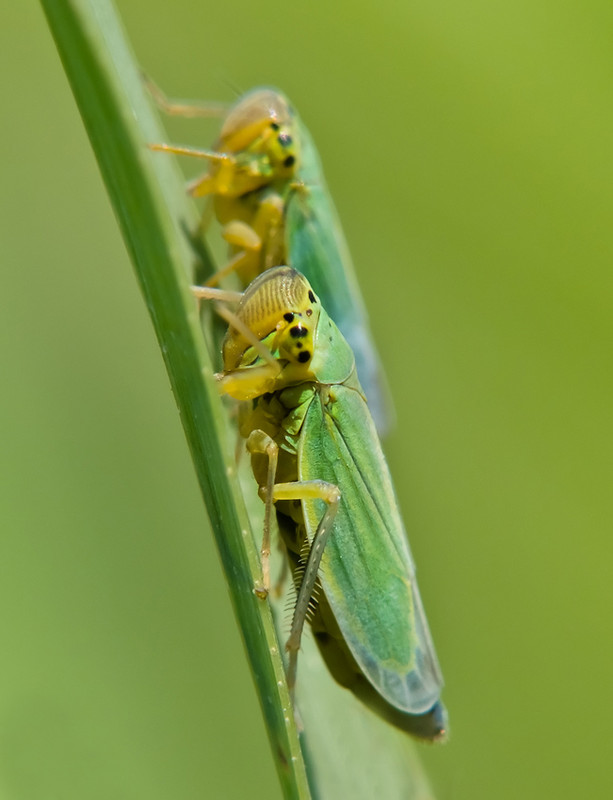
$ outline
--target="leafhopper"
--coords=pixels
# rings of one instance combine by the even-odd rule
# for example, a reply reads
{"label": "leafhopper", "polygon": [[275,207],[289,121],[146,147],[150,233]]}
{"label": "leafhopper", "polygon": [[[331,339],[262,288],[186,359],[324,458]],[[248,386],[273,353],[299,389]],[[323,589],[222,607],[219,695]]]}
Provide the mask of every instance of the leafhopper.
{"label": "leafhopper", "polygon": [[[289,655],[288,682],[292,689],[296,678],[298,652],[305,621],[309,620],[320,651],[333,677],[373,710],[394,725],[424,740],[439,741],[446,736],[446,713],[440,698],[443,681],[416,581],[415,568],[393,490],[391,478],[357,373],[354,354],[306,278],[291,267],[275,267],[261,274],[246,288],[234,313],[224,313],[230,324],[223,343],[223,372],[217,376],[220,392],[243,402],[240,423],[265,508],[262,554],[263,580],[259,593],[267,594],[271,523],[274,511],[293,571],[297,597],[287,649]],[[196,291],[202,297],[216,297],[215,288]]]}
{"label": "leafhopper", "polygon": [[[215,215],[231,250],[231,260],[209,280],[208,285],[216,285],[230,273],[238,274],[244,286],[268,268],[288,263],[307,277],[355,353],[358,376],[364,388],[379,434],[383,435],[390,427],[394,414],[379,356],[374,344],[366,311],[351,258],[334,204],[327,188],[317,150],[309,133],[285,96],[276,89],[254,89],[241,97],[225,116],[218,140],[211,151],[165,144],[150,145],[154,149],[202,158],[210,162],[208,171],[188,186],[193,197],[211,196]],[[218,114],[220,108],[168,101],[156,86],[149,86],[159,104],[166,112],[187,116]]]}

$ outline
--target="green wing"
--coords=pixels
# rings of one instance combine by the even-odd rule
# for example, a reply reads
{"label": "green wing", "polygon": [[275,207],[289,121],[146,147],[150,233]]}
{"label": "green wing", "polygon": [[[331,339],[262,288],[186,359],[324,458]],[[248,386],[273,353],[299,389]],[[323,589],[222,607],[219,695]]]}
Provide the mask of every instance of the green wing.
{"label": "green wing", "polygon": [[380,435],[384,434],[393,422],[394,412],[378,354],[373,343],[367,313],[362,299],[349,252],[336,211],[324,180],[317,152],[308,131],[300,124],[301,167],[299,173],[300,180],[304,182],[304,188],[293,191],[290,195],[286,215],[287,243],[290,265],[305,275],[320,298],[324,307],[343,333],[355,354],[358,376],[367,396],[370,409]]}
{"label": "green wing", "polygon": [[[304,480],[325,480],[338,486],[343,497],[321,563],[321,584],[345,640],[364,674],[382,696],[394,707],[411,714],[422,714],[437,702],[442,686],[442,678],[416,583],[414,565],[397,507],[389,473],[372,420],[363,399],[358,392],[344,386],[334,386],[334,398],[326,405],[316,396],[306,417],[299,453],[299,479]],[[322,501],[303,501],[307,532],[311,540],[324,510]]]}

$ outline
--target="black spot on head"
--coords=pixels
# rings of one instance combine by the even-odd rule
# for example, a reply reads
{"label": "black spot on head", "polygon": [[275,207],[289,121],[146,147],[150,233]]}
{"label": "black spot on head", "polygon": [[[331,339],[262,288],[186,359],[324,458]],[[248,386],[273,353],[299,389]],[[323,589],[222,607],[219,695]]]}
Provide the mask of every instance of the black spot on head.
{"label": "black spot on head", "polygon": [[297,339],[306,337],[308,334],[308,329],[300,325],[296,325],[290,329],[290,334],[292,337]]}
{"label": "black spot on head", "polygon": [[292,155],[285,157],[284,163],[283,161],[284,166],[288,168],[293,166],[295,162],[295,157]]}
{"label": "black spot on head", "polygon": [[309,361],[311,357],[311,355],[309,351],[305,350],[298,354],[298,361],[301,363],[305,363]]}
{"label": "black spot on head", "polygon": [[296,346],[299,350],[300,349],[303,347],[303,343],[301,341],[297,341],[299,342],[296,342]]}
{"label": "black spot on head", "polygon": [[283,133],[278,136],[278,141],[281,146],[286,147],[287,147],[291,145],[293,141],[291,136],[287,133]]}
{"label": "black spot on head", "polygon": [[283,317],[288,323],[291,323],[292,322],[294,318],[294,314],[292,312],[288,312],[284,314]]}
{"label": "black spot on head", "polygon": [[313,303],[317,303],[316,298],[312,290],[309,290],[308,296],[310,301]]}
{"label": "black spot on head", "polygon": [[280,127],[278,123],[273,121],[273,122],[270,123],[270,128],[275,131],[278,131]]}

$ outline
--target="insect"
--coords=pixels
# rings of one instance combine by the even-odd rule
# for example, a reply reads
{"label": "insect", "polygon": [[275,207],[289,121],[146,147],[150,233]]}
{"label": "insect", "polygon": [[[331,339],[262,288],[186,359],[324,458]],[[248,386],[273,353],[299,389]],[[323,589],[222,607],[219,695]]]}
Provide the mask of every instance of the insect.
{"label": "insect", "polygon": [[[446,713],[440,697],[443,681],[416,583],[414,566],[392,486],[391,479],[356,371],[352,350],[321,304],[306,278],[291,267],[277,267],[260,274],[243,293],[235,313],[223,315],[231,322],[222,346],[224,370],[217,376],[221,392],[243,402],[240,426],[265,506],[262,558],[264,595],[268,585],[268,558],[273,507],[295,576],[297,597],[287,649],[289,654],[288,684],[295,684],[298,652],[305,621],[309,618],[318,647],[333,677],[372,709],[398,727],[428,741],[445,739]],[[204,289],[201,296],[214,297],[216,289]]]}
{"label": "insect", "polygon": [[[288,264],[304,274],[312,284],[356,354],[357,370],[380,435],[389,430],[394,414],[379,356],[374,345],[364,305],[349,252],[335,208],[326,186],[319,158],[312,138],[284,95],[275,89],[256,89],[242,96],[225,117],[218,140],[213,150],[201,150],[164,144],[150,146],[155,149],[203,158],[210,162],[209,171],[189,184],[189,191],[194,197],[211,196],[216,217],[231,248],[231,260],[207,282],[214,286],[229,273],[237,273],[244,286],[262,272],[274,266]],[[157,87],[149,85],[161,108],[170,113],[189,115],[211,111],[207,106],[178,105],[167,100]]]}

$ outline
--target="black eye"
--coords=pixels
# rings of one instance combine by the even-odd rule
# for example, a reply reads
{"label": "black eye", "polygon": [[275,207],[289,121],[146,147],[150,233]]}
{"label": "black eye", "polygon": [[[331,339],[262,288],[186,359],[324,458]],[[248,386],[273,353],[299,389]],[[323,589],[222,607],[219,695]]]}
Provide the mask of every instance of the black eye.
{"label": "black eye", "polygon": [[295,162],[295,157],[290,155],[291,156],[286,157],[286,158],[283,163],[285,167],[289,167],[288,168],[293,166]]}
{"label": "black eye", "polygon": [[275,122],[271,122],[270,124],[270,128],[275,131],[278,131],[280,128],[279,124]]}
{"label": "black eye", "polygon": [[284,314],[283,317],[288,323],[291,323],[292,322],[294,318],[294,314],[292,312],[288,312]]}
{"label": "black eye", "polygon": [[309,290],[308,296],[310,301],[313,303],[317,303],[316,298],[312,290]]}
{"label": "black eye", "polygon": [[308,334],[308,329],[300,325],[296,325],[290,329],[290,333],[291,337],[296,339],[306,337]]}
{"label": "black eye", "polygon": [[277,138],[279,144],[284,147],[289,147],[292,143],[292,138],[289,134],[285,133],[281,133]]}

